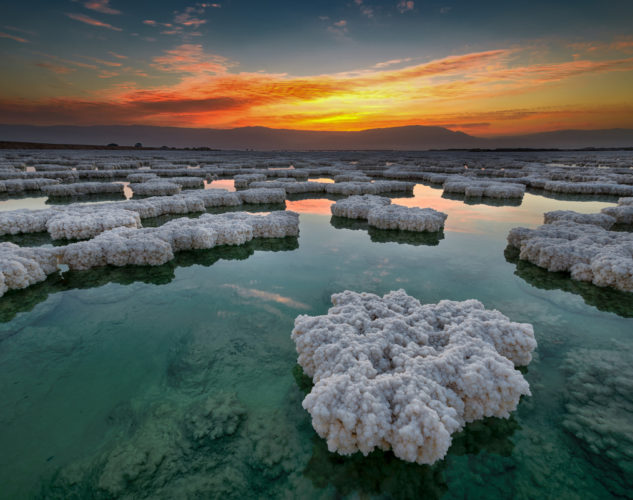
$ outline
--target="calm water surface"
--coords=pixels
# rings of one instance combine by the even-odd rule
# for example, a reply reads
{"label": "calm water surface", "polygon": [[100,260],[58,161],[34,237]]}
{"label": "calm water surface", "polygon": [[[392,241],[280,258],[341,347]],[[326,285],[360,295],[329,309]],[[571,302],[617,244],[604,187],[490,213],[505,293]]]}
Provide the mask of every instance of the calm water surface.
{"label": "calm water surface", "polygon": [[[155,268],[113,268],[63,273],[27,290],[8,293],[0,301],[0,498],[504,498],[614,498],[631,496],[633,451],[630,434],[633,407],[630,383],[622,378],[633,362],[633,296],[571,281],[565,274],[547,272],[520,261],[506,247],[506,233],[515,225],[537,226],[544,211],[563,208],[592,213],[610,203],[563,201],[527,194],[520,206],[492,206],[442,198],[440,190],[418,185],[412,198],[396,199],[401,204],[432,207],[450,214],[443,234],[423,235],[381,231],[329,215],[330,199],[287,201],[288,208],[301,212],[300,238],[260,240],[243,246],[180,254],[174,262]],[[456,437],[447,457],[431,467],[401,462],[388,453],[344,457],[328,452],[324,441],[317,437],[301,404],[310,383],[298,367],[290,333],[297,314],[325,314],[331,294],[347,289],[383,294],[401,287],[424,303],[475,298],[517,321],[533,323],[539,346],[526,373],[533,395],[523,399],[510,420],[490,419],[470,425]],[[47,206],[44,198],[0,201],[0,209]],[[21,237],[10,240],[25,244],[48,244],[47,237]]]}

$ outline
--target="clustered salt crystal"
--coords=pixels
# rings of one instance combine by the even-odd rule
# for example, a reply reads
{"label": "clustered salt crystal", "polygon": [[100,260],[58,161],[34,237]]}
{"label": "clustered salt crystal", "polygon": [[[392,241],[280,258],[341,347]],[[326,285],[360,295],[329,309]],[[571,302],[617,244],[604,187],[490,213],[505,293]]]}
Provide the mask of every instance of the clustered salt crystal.
{"label": "clustered salt crystal", "polygon": [[311,414],[313,427],[326,440],[330,451],[348,455],[360,450],[365,455],[377,448],[391,450],[401,459],[422,464],[430,464],[444,457],[451,443],[451,435],[463,428],[466,423],[489,416],[506,417],[515,409],[521,396],[530,394],[528,383],[515,367],[529,364],[536,343],[531,325],[515,323],[496,310],[487,310],[476,299],[462,302],[444,301],[422,306],[418,300],[399,290],[380,297],[374,294],[346,291],[332,296],[333,307],[322,317],[298,316],[291,336],[298,352],[298,362],[315,385],[303,401],[303,407]]}

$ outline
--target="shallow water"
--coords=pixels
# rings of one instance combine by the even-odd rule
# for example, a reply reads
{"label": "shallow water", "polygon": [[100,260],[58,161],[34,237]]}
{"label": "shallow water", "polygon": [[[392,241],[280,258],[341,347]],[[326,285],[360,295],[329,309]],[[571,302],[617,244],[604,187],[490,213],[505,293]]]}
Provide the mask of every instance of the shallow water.
{"label": "shallow water", "polygon": [[[562,273],[549,273],[517,259],[504,240],[510,227],[540,225],[543,212],[561,208],[593,213],[610,203],[566,201],[527,194],[520,206],[492,206],[442,198],[440,190],[418,184],[413,197],[393,200],[409,206],[428,206],[449,214],[445,230],[433,236],[374,230],[363,223],[330,217],[328,198],[287,201],[288,208],[301,212],[300,238],[256,241],[243,246],[180,254],[172,263],[155,268],[111,268],[60,274],[26,290],[7,293],[0,301],[0,481],[0,498],[212,498],[216,497],[291,498],[614,498],[631,495],[633,454],[624,434],[631,425],[631,392],[618,392],[606,403],[608,410],[594,429],[591,414],[579,412],[594,402],[582,397],[597,387],[625,387],[617,377],[633,363],[633,295],[572,281]],[[517,321],[533,323],[539,346],[526,374],[532,391],[509,420],[490,419],[470,425],[456,438],[447,458],[430,467],[405,463],[384,452],[346,457],[330,453],[314,431],[300,403],[310,383],[296,366],[296,355],[290,335],[297,314],[325,314],[331,294],[347,289],[383,294],[401,287],[424,303],[475,298]],[[0,201],[3,210],[40,203],[40,199]],[[622,364],[600,364],[604,351]],[[579,421],[592,432],[573,431]]]}

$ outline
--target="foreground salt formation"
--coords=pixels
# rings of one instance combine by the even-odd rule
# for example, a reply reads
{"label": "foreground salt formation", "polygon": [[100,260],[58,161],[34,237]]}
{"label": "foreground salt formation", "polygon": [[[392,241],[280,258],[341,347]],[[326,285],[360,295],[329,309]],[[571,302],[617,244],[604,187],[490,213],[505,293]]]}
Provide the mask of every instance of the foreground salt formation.
{"label": "foreground salt formation", "polygon": [[0,243],[0,297],[9,290],[16,289],[21,289],[45,280],[47,276],[57,270],[57,258],[55,254],[51,249],[41,248],[23,248],[11,243],[5,242]]}
{"label": "foreground salt formation", "polygon": [[512,229],[508,236],[508,244],[520,250],[519,258],[551,271],[563,271],[570,272],[573,279],[591,282],[598,286],[610,286],[623,291],[633,291],[633,234],[629,233],[610,231],[596,225],[580,223],[568,220],[559,220],[550,224],[546,224],[534,229],[520,227]]}
{"label": "foreground salt formation", "polygon": [[336,216],[354,219],[366,219],[369,225],[382,229],[390,229],[423,232],[436,232],[443,229],[447,214],[428,208],[407,207],[391,203],[389,198],[372,195],[357,195],[338,201],[331,206],[331,213]]}
{"label": "foreground salt formation", "polygon": [[108,193],[123,194],[124,190],[124,185],[119,183],[97,182],[86,182],[84,183],[62,184],[54,184],[43,186],[41,190],[43,194],[54,197],[69,197],[96,194]]}
{"label": "foreground salt formation", "polygon": [[141,183],[131,183],[129,186],[135,196],[167,196],[177,194],[182,190],[180,184],[160,179],[151,179]]}
{"label": "foreground salt formation", "polygon": [[329,450],[348,455],[360,450],[365,455],[377,448],[393,451],[400,459],[429,465],[444,457],[451,443],[451,435],[464,427],[466,423],[488,416],[507,417],[516,407],[521,396],[530,394],[529,385],[515,366],[527,365],[536,346],[532,325],[511,322],[499,312],[486,310],[480,302],[472,300],[462,302],[442,301],[437,304],[422,305],[402,289],[380,297],[373,294],[346,291],[332,296],[333,307],[322,317],[298,316],[291,336],[298,352],[298,362],[315,385],[303,401],[303,407],[311,414],[313,426],[319,435],[327,440]]}

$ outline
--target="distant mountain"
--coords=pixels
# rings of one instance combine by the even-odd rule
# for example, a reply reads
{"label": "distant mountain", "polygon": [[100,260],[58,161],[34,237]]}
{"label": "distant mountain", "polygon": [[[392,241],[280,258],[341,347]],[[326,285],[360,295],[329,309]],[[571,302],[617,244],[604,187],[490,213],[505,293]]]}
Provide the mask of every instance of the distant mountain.
{"label": "distant mountain", "polygon": [[526,135],[482,138],[440,127],[412,126],[372,129],[354,132],[310,131],[248,127],[229,129],[206,129],[133,125],[129,126],[56,126],[0,125],[0,141],[11,141],[95,145],[114,143],[121,145],[132,145],[139,142],[144,146],[193,147],[205,147],[221,149],[288,150],[413,150],[491,148],[542,148],[633,147],[633,130],[627,129],[599,130],[568,130]]}

